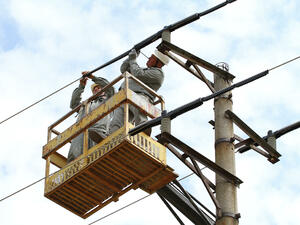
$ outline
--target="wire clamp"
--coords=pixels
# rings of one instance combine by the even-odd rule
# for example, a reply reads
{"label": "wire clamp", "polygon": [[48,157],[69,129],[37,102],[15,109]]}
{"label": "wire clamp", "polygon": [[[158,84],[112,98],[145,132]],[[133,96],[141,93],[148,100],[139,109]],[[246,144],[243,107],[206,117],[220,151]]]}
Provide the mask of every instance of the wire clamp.
{"label": "wire clamp", "polygon": [[161,133],[168,132],[166,133],[171,133],[171,121],[170,117],[165,116],[167,115],[167,111],[165,110],[162,111],[161,128],[160,126]]}

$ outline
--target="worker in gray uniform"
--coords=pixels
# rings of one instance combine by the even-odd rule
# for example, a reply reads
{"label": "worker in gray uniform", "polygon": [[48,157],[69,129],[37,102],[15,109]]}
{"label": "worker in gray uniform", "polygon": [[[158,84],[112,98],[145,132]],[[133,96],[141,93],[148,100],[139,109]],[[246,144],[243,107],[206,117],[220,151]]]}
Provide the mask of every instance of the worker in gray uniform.
{"label": "worker in gray uniform", "polygon": [[[120,68],[121,73],[127,71],[141,81],[146,85],[155,91],[157,91],[162,85],[164,78],[164,74],[161,68],[169,62],[169,58],[165,55],[157,50],[150,57],[146,64],[148,68],[142,68],[136,63],[137,54],[135,49],[132,49],[129,54],[128,58],[123,62]],[[109,135],[120,128],[124,125],[124,107],[120,107],[115,110],[113,119],[110,126]],[[155,98],[152,94],[138,84],[133,80],[129,78],[129,88],[147,101],[153,103]],[[138,125],[146,121],[147,121],[147,116],[141,113],[137,108],[132,105],[129,105],[129,122],[134,123]],[[151,130],[150,129],[145,132],[150,136]],[[124,81],[120,88],[121,90],[125,85]]]}
{"label": "worker in gray uniform", "polygon": [[[92,74],[88,76],[81,78],[79,86],[73,91],[72,96],[70,103],[70,108],[73,109],[77,107],[81,102],[81,96],[84,91],[88,77],[95,83],[91,85],[92,94],[94,95],[101,91],[103,87],[110,83],[104,78],[100,77],[96,77]],[[109,130],[109,125],[111,118],[111,113],[97,122],[92,126],[88,130],[89,137],[88,142],[88,148],[90,148],[100,141],[106,137]],[[83,133],[81,133],[71,141],[71,145],[69,150],[68,157],[67,161],[70,162],[79,156],[83,153]],[[99,96],[88,104],[88,112],[90,112],[102,104],[109,98],[114,95],[114,89],[115,88],[111,87]],[[77,122],[81,120],[85,115],[85,107],[83,106],[79,109],[78,115]],[[84,75],[88,73],[87,71],[81,73]]]}

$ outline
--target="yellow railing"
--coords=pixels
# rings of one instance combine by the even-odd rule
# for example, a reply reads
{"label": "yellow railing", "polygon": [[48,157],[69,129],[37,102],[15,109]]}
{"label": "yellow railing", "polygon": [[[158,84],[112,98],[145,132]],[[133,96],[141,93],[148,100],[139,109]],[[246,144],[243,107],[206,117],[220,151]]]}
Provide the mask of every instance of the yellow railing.
{"label": "yellow railing", "polygon": [[[165,106],[163,98],[154,91],[127,72],[125,72],[101,90],[105,91],[123,79],[125,80],[125,87],[105,102],[90,113],[86,113],[85,117],[62,132],[57,131],[55,128],[80,109],[80,107],[85,106],[100,95],[102,93],[99,93],[89,98],[80,105],[49,126],[48,131],[48,142],[43,148],[43,158],[46,159],[46,181],[45,192],[49,192],[79,172],[84,167],[88,165],[106,153],[126,137],[130,142],[149,154],[154,158],[165,164],[166,162],[165,148],[148,136],[142,133],[131,137],[128,136],[129,127],[133,127],[128,121],[129,110],[128,105],[131,104],[138,108],[149,117],[154,118],[160,115]],[[87,140],[88,134],[87,129],[99,120],[103,118],[124,103],[125,117],[124,126],[119,136],[114,135],[105,139],[101,144],[88,149],[87,141],[84,142],[83,153],[78,159],[71,163],[67,164],[66,158],[57,152],[61,147],[68,143],[83,131],[85,140]],[[141,86],[158,99],[153,105],[146,101],[137,94],[128,88],[128,79],[132,79]],[[63,168],[61,170],[50,176],[50,163]],[[160,109],[154,106],[156,104],[160,104]],[[51,136],[54,132],[57,136],[53,138]]]}
{"label": "yellow railing", "polygon": [[[143,133],[132,136],[125,134],[125,126],[115,132],[107,138],[97,145],[93,146],[88,152],[88,156],[81,156],[72,162],[68,164],[60,170],[50,176],[46,179],[45,194],[53,190],[57,187],[73,177],[86,167],[90,165],[94,162],[98,160],[106,154],[107,154],[118,145],[122,143],[125,140],[129,142],[137,147],[141,150],[146,153],[153,158],[159,161],[161,164],[166,165],[166,148],[162,145],[157,142],[150,137]],[[135,127],[131,124],[129,124],[130,129],[131,128]]]}

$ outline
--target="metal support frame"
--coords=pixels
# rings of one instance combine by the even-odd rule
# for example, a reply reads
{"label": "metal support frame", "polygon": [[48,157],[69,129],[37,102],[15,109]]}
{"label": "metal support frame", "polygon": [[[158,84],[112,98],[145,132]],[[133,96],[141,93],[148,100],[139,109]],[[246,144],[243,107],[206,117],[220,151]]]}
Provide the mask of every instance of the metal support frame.
{"label": "metal support frame", "polygon": [[157,137],[160,143],[170,143],[175,146],[181,150],[190,157],[192,157],[196,160],[216,173],[225,179],[229,182],[237,186],[244,182],[229,172],[224,169],[216,164],[212,161],[198,152],[187,145],[172,135],[168,133],[163,133],[157,136]]}
{"label": "metal support frame", "polygon": [[[267,153],[261,149],[257,147],[253,144],[249,144],[249,147],[258,153],[262,155],[267,158],[269,158],[272,156],[268,153]],[[240,145],[239,144],[244,142],[245,140],[237,135],[235,135],[235,139],[239,141],[240,142],[236,144],[235,147],[235,148],[237,148],[236,146]],[[239,150],[238,151],[239,153]]]}
{"label": "metal support frame", "polygon": [[[167,132],[165,132],[157,136],[159,142],[163,144],[183,162],[200,178],[204,185],[206,189],[216,208],[217,218],[222,218],[224,215],[221,206],[218,201],[214,194],[210,188],[213,188],[215,191],[215,186],[212,187],[211,182],[204,176],[199,167],[196,161],[201,163],[209,168],[229,182],[237,186],[243,182],[227,171],[217,165],[201,154],[179,140]],[[175,146],[184,152],[182,155],[171,145]],[[182,190],[186,197],[190,200],[192,198]],[[188,156],[192,163],[192,164],[187,161]],[[232,139],[228,140],[232,143],[233,141]],[[176,181],[172,182],[178,185]],[[183,187],[179,186],[180,190]],[[192,201],[191,204],[195,204]],[[196,209],[198,212],[197,208]]]}
{"label": "metal support frame", "polygon": [[[260,154],[268,159],[272,158],[272,157],[269,153],[258,147],[260,145],[254,141],[251,137],[244,139],[239,136],[235,134],[234,135],[234,140],[236,140],[239,142],[234,145],[235,149],[239,149],[235,152],[243,153],[251,149]],[[264,140],[272,147],[276,150],[276,139],[287,133],[299,128],[300,126],[300,121],[299,121],[281,129],[274,132],[270,131],[268,131],[268,135],[263,137],[262,139]],[[212,119],[209,122],[213,127],[214,130],[215,123]]]}
{"label": "metal support frame", "polygon": [[206,177],[204,176],[195,160],[192,157],[190,158],[193,164],[196,169],[198,174],[199,174],[202,181],[206,189],[209,194],[209,195],[215,206],[216,207],[217,217],[220,217],[222,214],[222,210],[220,205],[218,201],[209,187],[209,185],[208,185]]}
{"label": "metal support frame", "polygon": [[269,153],[270,157],[267,159],[273,164],[279,161],[279,157],[282,155],[279,153],[270,145],[253,130],[244,122],[235,114],[230,110],[225,111],[225,115],[229,118],[243,131],[253,140],[261,146],[265,151]]}
{"label": "metal support frame", "polygon": [[[168,54],[168,51],[170,51],[188,60],[193,64],[198,65],[213,73],[217,73],[220,76],[225,79],[233,79],[236,77],[235,76],[226,71],[221,69],[214,65],[190,53],[186,51],[171,43],[164,41],[162,41],[162,42],[157,48],[165,54],[169,55]],[[201,76],[200,73],[199,76]]]}
{"label": "metal support frame", "polygon": [[[299,121],[285,127],[278,130],[274,132],[272,132],[272,137],[273,135],[276,139],[279,138],[284,135],[296,129],[300,128],[300,121]],[[251,149],[250,145],[258,146],[258,145],[255,141],[250,138],[248,138],[243,141],[242,145],[239,146],[245,145],[239,149],[239,153],[243,153]],[[267,140],[268,136],[264,136],[263,139],[266,140]]]}
{"label": "metal support frame", "polygon": [[[201,178],[196,169],[187,159],[188,155],[184,153],[184,154],[181,155],[171,144],[167,144],[166,147],[179,159],[190,169],[201,179]],[[206,179],[206,181],[210,187],[211,188],[214,190],[215,190],[215,184],[213,184],[210,180]]]}
{"label": "metal support frame", "polygon": [[193,66],[201,77],[205,83],[212,92],[213,93],[215,93],[216,92],[212,84],[211,83],[205,76],[196,64],[192,64]]}

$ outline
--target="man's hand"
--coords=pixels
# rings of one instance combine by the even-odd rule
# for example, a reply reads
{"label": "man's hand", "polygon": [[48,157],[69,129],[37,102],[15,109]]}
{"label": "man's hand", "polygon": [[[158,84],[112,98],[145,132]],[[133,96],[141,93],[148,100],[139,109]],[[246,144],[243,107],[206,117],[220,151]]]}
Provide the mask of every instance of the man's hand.
{"label": "man's hand", "polygon": [[82,74],[83,75],[84,75],[88,74],[90,75],[86,76],[88,78],[93,79],[94,78],[93,74],[90,74],[89,73],[91,72],[87,71],[83,71]]}
{"label": "man's hand", "polygon": [[86,83],[87,83],[88,77],[85,77],[80,79],[80,84],[85,87]]}
{"label": "man's hand", "polygon": [[137,53],[135,49],[132,49],[129,54],[129,60],[135,60],[137,57]]}

